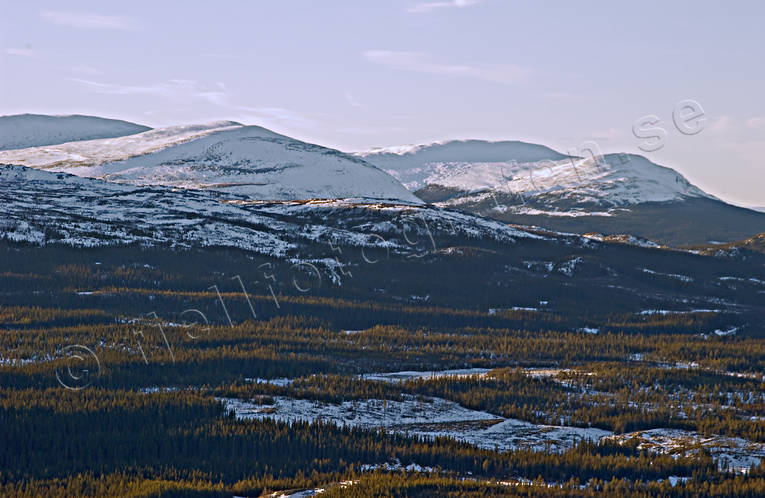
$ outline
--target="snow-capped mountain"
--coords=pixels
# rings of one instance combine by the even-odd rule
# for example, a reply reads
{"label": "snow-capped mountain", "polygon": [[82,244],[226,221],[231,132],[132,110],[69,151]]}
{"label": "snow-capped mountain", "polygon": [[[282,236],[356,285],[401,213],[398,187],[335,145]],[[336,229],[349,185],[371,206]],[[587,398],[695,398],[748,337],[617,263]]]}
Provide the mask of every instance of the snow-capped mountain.
{"label": "snow-capped mountain", "polygon": [[0,163],[14,164],[134,185],[160,185],[191,189],[211,189],[263,200],[295,200],[319,198],[356,198],[388,200],[418,204],[422,202],[391,176],[359,158],[331,149],[299,141],[256,126],[246,126],[232,122],[217,122],[206,125],[179,126],[152,130],[132,136],[0,152]]}
{"label": "snow-capped mountain", "polygon": [[22,115],[0,116],[0,150],[16,149],[84,140],[125,136],[147,131],[149,127],[119,120],[80,115],[58,116],[27,114]]}
{"label": "snow-capped mountain", "polygon": [[607,208],[628,206],[645,202],[659,202],[677,200],[687,197],[712,197],[689,183],[684,177],[673,170],[655,164],[641,156],[622,154],[610,154],[597,159],[569,157],[544,146],[520,142],[491,142],[476,140],[468,140],[386,149],[375,149],[357,154],[398,178],[411,191],[444,189],[450,192],[448,204],[455,205],[473,202],[493,193],[514,194],[529,200],[543,198],[548,205],[566,214],[577,208],[594,207]]}
{"label": "snow-capped mountain", "polygon": [[[12,164],[135,186],[158,186],[223,193],[233,199],[270,200],[347,199],[413,204],[432,203],[439,207],[457,209],[511,223],[545,227],[555,231],[612,235],[626,234],[668,245],[694,245],[741,240],[765,230],[765,214],[726,204],[689,183],[681,174],[638,155],[610,154],[596,159],[567,156],[542,145],[514,141],[492,142],[477,140],[441,142],[426,145],[386,148],[351,154],[303,142],[259,127],[228,121],[150,129],[129,123],[80,116],[54,117],[25,115],[0,118],[0,128],[14,121],[22,124],[12,130],[5,142],[16,144],[45,143],[49,144],[0,151],[0,164]],[[67,136],[74,141],[54,144]]]}
{"label": "snow-capped mountain", "polygon": [[[474,178],[470,178],[470,172],[477,165],[487,165],[501,174],[502,164],[511,162],[530,163],[545,160],[561,160],[568,157],[544,146],[516,141],[491,142],[480,140],[438,142],[429,144],[376,148],[356,154],[388,172],[398,179],[409,189],[415,192],[429,185],[440,184],[449,178],[457,179],[462,176],[461,185],[466,192],[486,187],[485,183],[490,178],[482,178],[480,172]],[[502,181],[495,178],[492,184],[501,185]]]}
{"label": "snow-capped mountain", "polygon": [[665,243],[681,245],[737,240],[765,230],[765,218],[758,213],[729,205],[693,185],[677,171],[656,164],[641,156],[629,154],[609,154],[596,158],[566,156],[544,146],[518,142],[492,142],[469,140],[437,143],[428,145],[376,149],[356,154],[393,175],[422,199],[440,206],[457,208],[509,222],[538,225],[558,230],[582,233],[631,234]]}
{"label": "snow-capped mountain", "polygon": [[80,141],[14,150],[0,151],[0,163],[17,164],[42,169],[61,171],[72,170],[75,174],[80,167],[98,166],[104,164],[123,160],[156,152],[166,148],[206,136],[212,133],[244,127],[239,123],[228,121],[218,121],[204,124],[183,125],[154,129],[132,135],[113,138]]}
{"label": "snow-capped mountain", "polygon": [[[545,146],[515,141],[490,142],[478,140],[440,142],[428,144],[371,149],[357,154],[396,177],[410,190],[416,191],[429,185],[438,184],[451,177],[462,177],[461,183],[465,191],[470,191],[485,187],[488,178],[481,178],[480,172],[475,178],[470,178],[470,171],[477,165],[492,165],[501,175],[501,165],[510,161],[529,163],[545,160],[561,160],[567,157]],[[504,182],[494,179],[495,186]]]}

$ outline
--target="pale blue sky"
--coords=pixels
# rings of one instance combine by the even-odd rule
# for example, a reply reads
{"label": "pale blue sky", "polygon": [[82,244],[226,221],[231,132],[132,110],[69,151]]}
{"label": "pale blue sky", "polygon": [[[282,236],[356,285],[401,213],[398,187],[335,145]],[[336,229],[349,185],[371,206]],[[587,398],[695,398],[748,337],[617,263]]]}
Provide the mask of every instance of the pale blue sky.
{"label": "pale blue sky", "polygon": [[[28,112],[58,114],[77,113],[119,118],[154,126],[227,119],[261,125],[297,138],[347,150],[456,138],[517,139],[543,143],[564,152],[587,140],[597,140],[604,152],[621,151],[639,153],[682,172],[696,185],[727,200],[744,205],[765,205],[765,2],[574,2],[570,1],[522,2],[497,0],[281,1],[21,2],[0,0],[0,115]],[[657,152],[641,152],[631,128],[636,118],[655,113],[667,131],[665,146]],[[672,124],[672,106],[685,99],[695,99],[705,110],[705,129],[695,136],[682,135]]]}

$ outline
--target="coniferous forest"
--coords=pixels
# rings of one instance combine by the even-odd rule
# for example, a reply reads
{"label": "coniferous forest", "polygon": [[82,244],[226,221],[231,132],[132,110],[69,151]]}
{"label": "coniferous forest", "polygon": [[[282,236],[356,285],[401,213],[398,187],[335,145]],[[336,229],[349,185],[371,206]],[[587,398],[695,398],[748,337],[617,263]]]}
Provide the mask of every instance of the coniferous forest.
{"label": "coniferous forest", "polygon": [[[257,263],[238,253],[106,249],[80,250],[3,246],[0,359],[0,496],[255,496],[322,489],[325,496],[759,496],[765,493],[765,418],[764,344],[758,333],[721,335],[709,332],[722,327],[727,317],[709,310],[683,314],[638,314],[613,311],[606,305],[566,313],[522,307],[486,310],[478,297],[459,305],[369,297],[337,286],[304,293],[258,277]],[[525,430],[509,443],[484,438],[513,423]]]}
{"label": "coniferous forest", "polygon": [[765,497],[765,98],[765,1],[665,2],[447,0],[95,1],[0,1],[0,498],[356,498],[599,497],[626,498]]}

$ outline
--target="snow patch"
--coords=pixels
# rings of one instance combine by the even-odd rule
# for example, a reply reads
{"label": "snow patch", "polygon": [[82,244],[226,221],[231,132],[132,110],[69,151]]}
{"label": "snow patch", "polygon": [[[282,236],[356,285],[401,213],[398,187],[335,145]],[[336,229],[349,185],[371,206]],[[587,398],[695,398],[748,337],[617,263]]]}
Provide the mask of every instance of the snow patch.
{"label": "snow patch", "polygon": [[467,409],[454,402],[438,398],[420,399],[410,396],[403,401],[396,401],[373,399],[358,401],[347,401],[336,405],[317,401],[275,397],[273,405],[262,406],[236,399],[222,399],[228,410],[233,410],[238,418],[249,419],[272,419],[285,422],[302,421],[312,422],[320,420],[338,425],[371,429],[383,428],[397,432],[428,437],[451,437],[482,448],[504,451],[519,448],[528,448],[537,451],[547,450],[561,452],[569,448],[582,439],[595,441],[614,434],[602,429],[539,425],[515,419],[506,419],[485,412]]}

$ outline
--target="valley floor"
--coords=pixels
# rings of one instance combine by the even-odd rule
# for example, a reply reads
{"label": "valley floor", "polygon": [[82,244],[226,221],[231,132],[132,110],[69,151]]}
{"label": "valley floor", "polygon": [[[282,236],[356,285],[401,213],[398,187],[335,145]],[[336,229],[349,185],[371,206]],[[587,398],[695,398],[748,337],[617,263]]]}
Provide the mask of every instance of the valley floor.
{"label": "valley floor", "polygon": [[[627,313],[600,308],[578,312],[515,301],[500,304],[468,295],[462,306],[440,302],[434,290],[413,289],[400,301],[392,293],[366,300],[338,285],[321,293],[268,292],[253,261],[228,268],[222,259],[181,259],[178,253],[129,252],[129,266],[109,252],[69,253],[70,262],[62,265],[60,253],[46,262],[44,251],[35,259],[20,250],[7,252],[12,263],[0,269],[0,488],[1,496],[313,496],[469,496],[514,495],[535,496],[759,496],[765,489],[765,346],[759,336],[744,333],[716,334],[738,317],[708,307],[682,312],[641,312],[670,306],[641,306]],[[243,293],[236,276],[258,291]]]}

